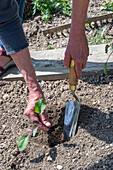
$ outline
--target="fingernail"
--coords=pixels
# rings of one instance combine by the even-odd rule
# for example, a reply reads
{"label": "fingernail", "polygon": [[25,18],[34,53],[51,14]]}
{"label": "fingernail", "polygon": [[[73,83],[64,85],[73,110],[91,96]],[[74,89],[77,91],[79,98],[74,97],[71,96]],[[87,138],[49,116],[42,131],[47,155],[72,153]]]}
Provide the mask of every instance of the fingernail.
{"label": "fingernail", "polygon": [[47,126],[51,126],[51,123],[50,122],[46,122],[45,125]]}

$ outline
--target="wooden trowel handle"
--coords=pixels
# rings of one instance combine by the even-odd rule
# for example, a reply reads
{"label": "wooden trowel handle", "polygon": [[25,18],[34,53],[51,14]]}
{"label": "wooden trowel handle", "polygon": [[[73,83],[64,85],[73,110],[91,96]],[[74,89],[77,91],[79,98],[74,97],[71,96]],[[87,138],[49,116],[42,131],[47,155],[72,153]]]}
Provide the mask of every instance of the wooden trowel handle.
{"label": "wooden trowel handle", "polygon": [[71,61],[69,71],[69,80],[70,90],[76,90],[76,89],[78,82],[78,81],[75,68],[74,60],[72,58]]}

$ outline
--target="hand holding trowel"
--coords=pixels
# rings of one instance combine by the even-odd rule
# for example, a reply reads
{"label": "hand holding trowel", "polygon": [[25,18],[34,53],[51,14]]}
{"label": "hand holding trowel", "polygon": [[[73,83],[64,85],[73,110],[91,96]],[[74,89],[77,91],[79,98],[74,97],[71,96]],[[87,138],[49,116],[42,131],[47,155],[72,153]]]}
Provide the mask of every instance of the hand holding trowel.
{"label": "hand holding trowel", "polygon": [[67,101],[66,106],[65,112],[64,123],[64,138],[67,139],[75,135],[77,127],[78,120],[80,109],[80,104],[78,99],[76,95],[75,96],[75,91],[77,87],[78,81],[76,73],[75,68],[74,60],[71,59],[71,61],[69,71],[69,87],[72,92],[73,96],[75,97],[76,101]]}

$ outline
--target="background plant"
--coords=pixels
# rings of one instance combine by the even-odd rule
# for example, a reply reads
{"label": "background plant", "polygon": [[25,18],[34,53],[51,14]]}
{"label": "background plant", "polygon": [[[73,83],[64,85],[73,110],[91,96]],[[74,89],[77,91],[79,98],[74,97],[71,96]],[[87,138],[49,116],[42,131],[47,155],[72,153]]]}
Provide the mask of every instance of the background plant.
{"label": "background plant", "polygon": [[107,1],[105,1],[105,9],[102,9],[102,11],[113,11],[113,2]]}
{"label": "background plant", "polygon": [[93,31],[93,34],[89,36],[91,37],[88,39],[89,45],[97,45],[110,42],[112,41],[112,37],[110,36],[109,35],[106,39],[106,34],[107,36],[108,32],[109,27],[103,27],[105,28],[100,27],[100,28],[97,29],[96,27]]}
{"label": "background plant", "polygon": [[[109,44],[108,43],[105,47],[105,53],[107,53],[108,55],[108,50],[110,49],[111,50],[110,54],[109,54],[105,64],[104,69],[104,73],[107,77],[108,74],[107,69],[107,64],[109,59],[113,53],[113,43]],[[105,9],[102,9],[102,11],[113,11],[113,2],[107,1],[105,1]]]}
{"label": "background plant", "polygon": [[107,69],[107,64],[109,59],[113,53],[113,43],[109,45],[107,44],[105,47],[105,53],[107,53],[108,55],[108,50],[110,49],[111,50],[110,54],[109,54],[105,64],[104,69],[104,73],[107,77],[108,74]]}
{"label": "background plant", "polygon": [[62,14],[70,16],[71,14],[72,8],[71,1],[69,0],[32,0],[33,8],[33,15],[37,14],[35,13],[37,12],[41,14],[43,20],[46,22],[49,20],[52,14]]}

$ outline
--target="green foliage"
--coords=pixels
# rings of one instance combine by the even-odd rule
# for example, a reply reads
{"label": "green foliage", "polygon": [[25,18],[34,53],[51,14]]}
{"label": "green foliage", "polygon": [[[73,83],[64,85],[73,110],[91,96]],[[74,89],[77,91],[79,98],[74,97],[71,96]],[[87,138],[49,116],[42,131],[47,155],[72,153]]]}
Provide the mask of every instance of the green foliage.
{"label": "green foliage", "polygon": [[104,66],[104,73],[107,77],[108,74],[107,69],[107,61]]}
{"label": "green foliage", "polygon": [[48,50],[52,49],[52,48],[49,44],[47,47]]}
{"label": "green foliage", "polygon": [[39,99],[35,104],[34,109],[35,107],[35,112],[39,114],[42,114],[44,111],[46,107],[46,101],[45,103],[44,99]]}
{"label": "green foliage", "polygon": [[51,14],[56,14],[54,13],[61,14],[62,14],[70,16],[72,11],[72,6],[70,0],[32,0],[33,8],[33,15],[35,15],[37,11],[38,12],[41,14],[43,20],[46,22],[50,19]]}
{"label": "green foliage", "polygon": [[[105,53],[109,53],[108,52],[109,47],[111,50],[111,53],[109,54],[106,62],[104,66],[104,73],[107,77],[108,74],[107,69],[107,63],[110,57],[113,53],[113,44],[108,45],[108,43],[105,47]],[[113,2],[105,1],[105,9],[102,9],[102,11],[113,11]],[[112,48],[110,48],[110,47],[111,47]]]}
{"label": "green foliage", "polygon": [[113,11],[113,2],[105,1],[105,9],[102,9],[102,11]]}
{"label": "green foliage", "polygon": [[[108,72],[107,72],[107,62],[108,62],[108,60],[109,60],[110,56],[113,54],[113,44],[110,44],[110,45],[107,44],[105,47],[105,53],[108,53],[108,50],[110,48],[111,51],[111,53],[109,54],[106,62],[104,66],[104,73],[106,76],[108,75]],[[111,48],[110,47],[111,47]]]}
{"label": "green foliage", "polygon": [[111,46],[107,44],[105,47],[105,53],[108,53],[108,48]]}
{"label": "green foliage", "polygon": [[18,147],[20,151],[24,150],[26,147],[28,143],[29,137],[29,135],[27,134],[21,137],[20,138],[18,141]]}
{"label": "green foliage", "polygon": [[88,40],[90,46],[91,45],[96,45],[103,44],[104,42],[104,44],[112,41],[112,40],[111,36],[110,36],[106,38],[105,37],[107,33],[106,28],[104,29],[101,28],[97,29],[95,27],[94,31],[94,35],[93,33]]}
{"label": "green foliage", "polygon": [[33,131],[33,136],[34,138],[38,130],[39,126],[37,126]]}
{"label": "green foliage", "polygon": [[[29,138],[31,133],[33,134],[33,136],[34,138],[38,130],[39,126],[38,126],[37,127],[33,129],[30,133],[20,137],[18,141],[18,147],[20,151],[22,151],[27,147]],[[45,103],[44,99],[40,99],[36,101],[38,102],[35,103],[34,109],[35,107],[35,112],[39,114],[42,114],[46,107],[46,101]],[[39,123],[34,123],[36,124],[39,125],[37,124]]]}

